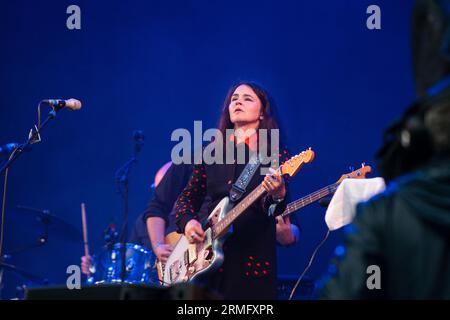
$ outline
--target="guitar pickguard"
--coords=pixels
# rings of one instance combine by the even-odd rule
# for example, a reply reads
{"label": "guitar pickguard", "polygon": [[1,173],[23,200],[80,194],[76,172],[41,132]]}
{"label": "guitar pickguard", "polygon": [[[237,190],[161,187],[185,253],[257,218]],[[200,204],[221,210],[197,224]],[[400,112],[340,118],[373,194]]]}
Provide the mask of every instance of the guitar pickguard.
{"label": "guitar pickguard", "polygon": [[[205,239],[202,243],[196,244],[189,244],[185,236],[181,236],[164,267],[163,284],[168,285],[176,283],[189,281],[209,270],[211,266],[220,264],[223,259],[223,255],[221,251],[221,240],[214,240],[212,228],[210,226],[205,232]],[[226,212],[230,209],[228,203],[228,198],[224,198],[216,207],[208,217],[209,225],[213,226],[225,216]]]}

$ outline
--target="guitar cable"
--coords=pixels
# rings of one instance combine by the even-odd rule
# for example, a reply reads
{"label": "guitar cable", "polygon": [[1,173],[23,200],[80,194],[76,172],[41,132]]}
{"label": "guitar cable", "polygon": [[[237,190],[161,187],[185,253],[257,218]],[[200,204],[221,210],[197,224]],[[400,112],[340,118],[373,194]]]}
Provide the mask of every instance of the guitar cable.
{"label": "guitar cable", "polygon": [[329,229],[328,229],[326,234],[322,241],[319,244],[315,249],[310,259],[308,264],[300,276],[291,292],[290,296],[289,296],[288,300],[292,300],[294,294],[302,279],[311,266],[313,262],[318,251],[326,241],[331,232]]}

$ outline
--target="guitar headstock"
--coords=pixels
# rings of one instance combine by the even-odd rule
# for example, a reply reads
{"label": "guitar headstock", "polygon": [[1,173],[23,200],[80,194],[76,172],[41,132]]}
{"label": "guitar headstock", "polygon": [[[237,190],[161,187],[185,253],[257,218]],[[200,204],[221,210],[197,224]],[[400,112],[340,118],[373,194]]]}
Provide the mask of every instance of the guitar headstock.
{"label": "guitar headstock", "polygon": [[283,164],[280,168],[281,174],[284,175],[286,174],[290,176],[294,176],[304,164],[306,164],[312,162],[314,158],[314,151],[312,151],[310,147],[308,150],[304,151],[299,154],[295,155],[285,162]]}
{"label": "guitar headstock", "polygon": [[338,181],[338,183],[340,183],[345,179],[349,178],[356,179],[365,179],[367,174],[369,174],[372,170],[373,169],[369,166],[364,165],[366,164],[362,164],[361,168],[359,168],[359,169],[346,174],[342,175]]}

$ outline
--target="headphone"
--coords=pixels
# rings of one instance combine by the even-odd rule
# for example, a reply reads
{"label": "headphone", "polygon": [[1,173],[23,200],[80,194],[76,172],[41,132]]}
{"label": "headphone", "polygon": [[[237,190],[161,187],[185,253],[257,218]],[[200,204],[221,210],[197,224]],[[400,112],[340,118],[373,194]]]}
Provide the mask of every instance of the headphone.
{"label": "headphone", "polygon": [[428,90],[426,96],[418,100],[406,110],[401,119],[395,122],[385,131],[382,146],[375,156],[378,163],[378,169],[385,180],[388,181],[413,170],[428,162],[436,153],[430,131],[425,124],[425,118],[428,111],[438,104],[450,101],[450,76],[447,76]]}
{"label": "headphone", "polygon": [[[383,138],[383,144],[377,153],[375,157],[378,163],[378,168],[382,176],[388,181],[413,170],[428,162],[434,156],[435,152],[431,135],[425,124],[425,118],[428,111],[435,105],[445,101],[450,101],[450,75],[448,75],[427,89],[425,95],[410,106],[404,113],[400,119],[392,124],[385,132]],[[442,43],[436,56],[441,55],[446,61],[450,62],[450,0],[435,0],[434,4],[437,4],[444,17],[445,26],[446,30],[442,33]]]}

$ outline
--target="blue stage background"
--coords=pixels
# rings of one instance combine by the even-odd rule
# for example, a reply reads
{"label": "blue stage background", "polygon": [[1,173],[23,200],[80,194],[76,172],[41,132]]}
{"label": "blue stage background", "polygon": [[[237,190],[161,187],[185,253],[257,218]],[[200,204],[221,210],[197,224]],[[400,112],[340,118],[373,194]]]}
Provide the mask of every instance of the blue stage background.
{"label": "blue stage background", "polygon": [[[0,87],[0,144],[23,141],[36,121],[36,106],[41,99],[74,97],[82,100],[83,108],[78,112],[61,111],[43,134],[42,142],[20,158],[10,170],[7,198],[6,253],[34,243],[40,231],[15,206],[22,205],[45,209],[81,229],[80,202],[86,202],[91,250],[98,253],[103,245],[103,231],[112,221],[119,225],[122,209],[120,196],[115,192],[114,173],[131,155],[133,146],[132,131],[142,129],[146,136],[145,145],[130,180],[130,222],[143,211],[151,194],[150,188],[156,171],[170,159],[172,131],[177,128],[193,129],[194,120],[202,120],[204,129],[216,126],[222,102],[230,85],[238,80],[255,80],[267,88],[275,98],[291,151],[295,153],[311,146],[317,154],[314,163],[304,167],[291,184],[291,198],[295,199],[335,181],[352,166],[357,167],[363,162],[374,166],[374,153],[380,145],[383,130],[415,98],[411,66],[410,32],[412,1],[267,1],[156,0],[148,1],[2,1],[0,13]],[[65,283],[67,265],[79,264],[83,249],[81,243],[70,242],[50,232],[48,245],[11,255],[9,262],[40,276],[48,278],[51,284]],[[313,250],[325,234],[324,209],[315,203],[296,214],[303,230],[299,244],[279,250],[279,274],[298,276],[306,265]],[[335,248],[341,243],[343,231],[335,231],[321,250],[308,275],[317,280],[326,272]],[[381,30],[366,29],[367,7],[376,3],[381,9]],[[81,30],[68,30],[66,9],[71,3],[81,7]],[[27,281],[6,270],[3,297],[15,296],[15,287]]]}

